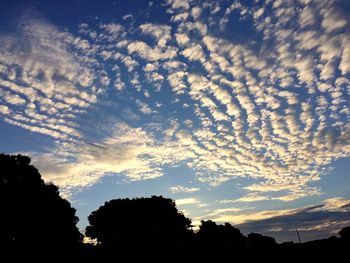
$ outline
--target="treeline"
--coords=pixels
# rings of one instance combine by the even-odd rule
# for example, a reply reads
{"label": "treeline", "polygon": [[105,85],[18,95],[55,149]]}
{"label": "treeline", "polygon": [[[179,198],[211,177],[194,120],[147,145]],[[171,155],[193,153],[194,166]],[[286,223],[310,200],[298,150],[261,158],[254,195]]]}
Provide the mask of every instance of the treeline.
{"label": "treeline", "polygon": [[274,238],[255,233],[251,233],[245,236],[236,228],[230,224],[219,225],[212,221],[202,221],[198,231],[192,231],[191,220],[178,211],[173,200],[159,196],[153,196],[149,198],[119,199],[109,201],[88,216],[89,224],[86,228],[85,235],[97,243],[93,245],[83,243],[83,236],[77,228],[78,217],[68,201],[60,197],[58,188],[54,185],[45,183],[36,168],[30,164],[30,158],[22,155],[10,155],[0,154],[0,261],[4,262],[1,258],[19,259],[24,257],[25,259],[42,257],[52,261],[69,258],[81,261],[118,260],[125,263],[125,258],[130,260],[137,259],[145,261],[162,259],[166,261],[188,259],[199,260],[229,258],[232,262],[236,256],[244,256],[245,258],[272,257],[279,255],[288,255],[294,257],[317,254],[338,255],[345,253],[350,246],[350,227],[343,228],[339,233],[339,238],[333,236],[328,239],[314,241],[300,244],[291,242],[278,244]]}

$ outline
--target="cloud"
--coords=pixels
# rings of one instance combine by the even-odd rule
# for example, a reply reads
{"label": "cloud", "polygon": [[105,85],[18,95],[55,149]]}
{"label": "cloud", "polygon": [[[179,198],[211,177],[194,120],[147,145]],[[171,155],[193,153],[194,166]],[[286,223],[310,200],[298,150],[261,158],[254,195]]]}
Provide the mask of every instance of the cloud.
{"label": "cloud", "polygon": [[[62,140],[71,140],[81,136],[72,123],[77,114],[82,112],[92,104],[96,103],[96,93],[101,92],[93,84],[98,81],[98,70],[81,61],[89,61],[90,57],[81,53],[81,49],[85,51],[91,47],[88,42],[67,32],[63,32],[47,22],[33,18],[27,20],[22,28],[18,30],[17,34],[0,36],[0,61],[2,68],[0,75],[0,91],[2,95],[2,102],[8,106],[15,105],[17,111],[2,111],[6,116],[5,121],[28,130],[46,135]],[[105,86],[101,84],[101,90]]]}
{"label": "cloud", "polygon": [[[337,2],[307,1],[294,3],[286,1],[264,2],[257,9],[236,1],[226,7],[208,3],[194,3],[182,0],[168,0],[164,11],[171,15],[170,21],[147,18],[147,23],[140,20],[139,26],[113,23],[81,24],[77,35],[61,30],[42,20],[29,19],[16,34],[0,36],[0,87],[1,91],[0,114],[4,121],[22,128],[50,136],[59,142],[58,155],[47,156],[57,163],[58,171],[66,171],[67,178],[54,176],[54,172],[46,172],[65,186],[88,187],[107,174],[122,173],[128,180],[139,180],[163,176],[162,165],[180,163],[192,169],[198,181],[215,186],[236,178],[246,180],[245,193],[236,200],[241,203],[274,200],[287,202],[320,194],[323,190],[317,187],[317,182],[329,173],[329,167],[334,160],[350,157],[349,90],[350,54],[347,24]],[[119,109],[110,109],[118,120],[102,137],[86,134],[88,118],[83,121],[85,114],[91,116],[109,105],[109,100],[115,99]],[[130,139],[129,130],[147,141],[132,141],[127,148],[121,141]],[[135,116],[123,108],[130,100],[141,116]],[[178,119],[178,127],[164,125],[173,118]],[[116,156],[117,164],[111,158],[103,161],[97,155]],[[94,146],[80,143],[91,135]],[[249,27],[246,33],[235,29],[236,22],[239,29]],[[159,130],[148,130],[151,125],[158,126]],[[188,120],[191,125],[184,126],[184,120]],[[104,115],[99,122],[104,122]]]}
{"label": "cloud", "polygon": [[181,52],[181,54],[191,61],[198,60],[202,62],[204,62],[205,55],[201,46],[202,45],[196,44],[189,47],[187,48]]}
{"label": "cloud", "polygon": [[345,38],[343,44],[343,50],[341,58],[341,62],[339,66],[339,68],[341,71],[343,75],[344,75],[350,72],[350,47],[349,49],[350,38]]}
{"label": "cloud", "polygon": [[136,102],[136,103],[139,108],[139,109],[143,114],[148,115],[152,113],[153,112],[147,104],[137,99]]}
{"label": "cloud", "polygon": [[[246,215],[246,222],[236,226],[244,232],[244,233],[257,232],[276,237],[279,242],[292,240],[298,243],[296,232],[296,226],[298,229],[303,243],[304,242],[317,239],[327,238],[338,233],[341,229],[350,223],[349,217],[350,219],[349,201],[341,198],[334,198],[325,200],[324,204],[299,209],[289,210],[280,210],[255,213]],[[329,206],[328,203],[337,204]],[[232,220],[237,220],[236,218],[232,217]],[[242,219],[242,217],[237,219]]]}
{"label": "cloud", "polygon": [[[122,62],[125,66],[129,72],[131,72],[135,70],[135,69],[139,64],[136,60],[129,56],[118,52],[117,51],[111,59]],[[102,51],[101,53],[102,55],[104,51]],[[121,81],[119,78],[118,81]],[[114,68],[117,69],[119,68]]]}
{"label": "cloud", "polygon": [[233,203],[239,203],[254,202],[270,200],[273,198],[266,196],[264,196],[253,192],[251,193],[250,193],[237,199],[227,199],[221,200],[218,202],[224,204]]}
{"label": "cloud", "polygon": [[333,9],[326,11],[323,16],[324,16],[321,26],[328,32],[343,28],[347,25],[347,21],[334,11],[336,10],[331,10]]}
{"label": "cloud", "polygon": [[202,11],[202,10],[201,8],[197,6],[198,7],[193,7],[191,10],[191,14],[196,21],[199,17]]}
{"label": "cloud", "polygon": [[217,208],[219,209],[209,210],[210,209],[206,210],[211,212],[210,213],[203,216],[201,218],[205,220],[211,219],[217,222],[228,222],[226,221],[222,221],[223,218],[228,217],[234,216],[235,214],[239,214],[245,211],[253,209],[252,207],[229,207],[225,208]]}
{"label": "cloud", "polygon": [[299,15],[299,23],[302,28],[310,25],[314,25],[316,22],[316,16],[315,16],[313,8],[310,6],[305,6],[302,10]]}
{"label": "cloud", "polygon": [[[100,181],[103,176],[114,174],[119,174],[129,181],[134,181],[154,179],[163,175],[162,165],[167,165],[174,164],[192,157],[191,152],[172,141],[158,141],[150,134],[140,128],[133,128],[125,123],[119,122],[113,129],[112,134],[102,139],[98,142],[90,143],[68,143],[61,145],[52,152],[42,153],[29,153],[33,160],[34,165],[37,167],[45,180],[53,182],[60,187],[63,193],[69,196],[93,185]],[[185,189],[194,192],[195,188],[189,189]]]}
{"label": "cloud", "polygon": [[152,48],[147,44],[144,42],[140,41],[136,41],[131,43],[130,43],[127,48],[130,55],[131,54],[136,53],[138,55],[142,58],[147,60],[150,61],[156,61],[161,60],[170,59],[174,58],[177,54],[176,48],[168,46],[163,52],[158,46]]}
{"label": "cloud", "polygon": [[113,23],[108,23],[110,24],[101,24],[100,27],[101,29],[105,29],[106,32],[110,34],[114,35],[123,31],[123,27],[121,25]]}
{"label": "cloud", "polygon": [[2,98],[2,100],[6,103],[8,103],[14,105],[22,105],[26,103],[26,100],[25,100],[18,95],[17,94],[13,94],[9,92],[3,91],[1,92],[0,90],[0,94]]}
{"label": "cloud", "polygon": [[0,113],[3,115],[8,115],[10,112],[10,110],[8,106],[4,105],[0,105]]}
{"label": "cloud", "polygon": [[190,5],[189,2],[191,1],[187,0],[167,0],[167,3],[169,6],[170,4],[173,9],[189,9]]}
{"label": "cloud", "polygon": [[221,215],[213,219],[217,222],[228,222],[236,225],[240,225],[248,221],[259,221],[286,215],[292,214],[296,212],[296,210],[294,209],[287,209],[283,210],[269,210],[257,212],[248,213],[233,215]]}
{"label": "cloud", "polygon": [[314,67],[311,57],[303,57],[299,59],[298,60],[295,65],[295,68],[298,70],[299,74],[298,73],[299,79],[303,82],[309,82],[313,81],[314,77],[313,69]]}
{"label": "cloud", "polygon": [[148,34],[154,37],[157,41],[157,45],[162,48],[166,47],[168,41],[171,40],[171,36],[170,31],[171,33],[171,27],[167,25],[157,25],[149,23],[145,23],[147,24],[143,24],[139,27],[144,34]]}
{"label": "cloud", "polygon": [[199,200],[198,200],[195,198],[186,198],[182,199],[178,199],[175,201],[177,206],[190,205],[196,204],[200,203]]}
{"label": "cloud", "polygon": [[154,71],[158,69],[158,67],[155,63],[151,64],[152,63],[147,63],[145,67],[144,66],[144,71],[149,72],[150,72]]}
{"label": "cloud", "polygon": [[187,86],[184,81],[186,75],[188,74],[184,71],[178,71],[174,73],[168,75],[167,79],[169,83],[173,89],[177,94],[181,94],[185,93],[185,88],[186,90]]}
{"label": "cloud", "polygon": [[187,34],[183,33],[181,34],[176,34],[175,36],[176,40],[179,45],[183,45],[187,44],[190,40]]}
{"label": "cloud", "polygon": [[346,199],[338,197],[334,197],[336,198],[330,198],[323,201],[324,207],[323,205],[323,209],[330,211],[344,211],[349,210],[348,207],[350,203],[350,201]]}
{"label": "cloud", "polygon": [[200,188],[193,187],[193,188],[186,187],[178,185],[174,186],[169,187],[169,191],[173,193],[192,193],[196,192],[200,190]]}

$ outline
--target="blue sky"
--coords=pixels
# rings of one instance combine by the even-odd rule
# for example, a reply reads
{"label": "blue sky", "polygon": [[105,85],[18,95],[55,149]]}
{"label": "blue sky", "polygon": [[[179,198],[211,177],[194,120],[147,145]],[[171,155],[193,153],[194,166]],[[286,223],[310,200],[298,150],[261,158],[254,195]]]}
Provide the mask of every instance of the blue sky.
{"label": "blue sky", "polygon": [[154,1],[117,1],[1,1],[0,7],[0,151],[8,153],[23,153],[29,155],[45,179],[59,185],[62,193],[77,209],[81,230],[86,226],[89,213],[111,198],[162,195],[175,199],[179,208],[198,225],[201,220],[211,219],[221,223],[228,222],[241,227],[244,232],[255,231],[274,236],[280,241],[296,240],[295,226],[299,226],[303,240],[330,236],[350,223],[349,207],[350,121],[350,34],[349,19],[350,3],[346,1],[314,1],[310,0],[288,1],[200,1],[178,0]]}

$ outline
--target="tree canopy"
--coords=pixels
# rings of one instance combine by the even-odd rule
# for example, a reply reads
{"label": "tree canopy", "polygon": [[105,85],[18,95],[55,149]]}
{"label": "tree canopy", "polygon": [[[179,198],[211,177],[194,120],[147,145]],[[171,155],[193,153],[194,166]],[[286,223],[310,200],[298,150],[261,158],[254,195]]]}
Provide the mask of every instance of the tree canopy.
{"label": "tree canopy", "polygon": [[248,246],[252,248],[257,249],[271,248],[276,247],[277,244],[275,239],[273,237],[265,236],[261,234],[257,233],[251,233],[247,235],[248,242]]}
{"label": "tree canopy", "polygon": [[341,238],[345,241],[350,242],[350,226],[346,226],[348,227],[345,227],[339,231],[339,234]]}
{"label": "tree canopy", "polygon": [[200,241],[204,246],[228,248],[237,247],[244,247],[245,242],[245,238],[238,228],[236,228],[231,225],[232,224],[226,223],[223,225],[218,225],[214,222],[210,220],[206,221],[201,221],[201,225],[197,234]]}
{"label": "tree canopy", "polygon": [[78,218],[75,214],[75,209],[71,207],[70,203],[59,195],[58,187],[51,183],[47,184],[42,180],[41,176],[36,168],[30,164],[31,161],[29,157],[20,155],[10,155],[0,154],[0,216],[0,242],[2,246],[17,248],[15,247],[33,246],[42,248],[54,248],[58,246],[71,246],[80,242],[82,237],[76,226]]}
{"label": "tree canopy", "polygon": [[97,210],[91,213],[88,219],[90,224],[86,229],[86,235],[92,238],[96,238],[101,245],[107,246],[132,244],[146,246],[150,245],[167,246],[179,244],[191,235],[191,220],[185,217],[182,213],[178,211],[173,200],[159,196],[153,196],[150,198],[118,199],[112,200],[107,202]]}

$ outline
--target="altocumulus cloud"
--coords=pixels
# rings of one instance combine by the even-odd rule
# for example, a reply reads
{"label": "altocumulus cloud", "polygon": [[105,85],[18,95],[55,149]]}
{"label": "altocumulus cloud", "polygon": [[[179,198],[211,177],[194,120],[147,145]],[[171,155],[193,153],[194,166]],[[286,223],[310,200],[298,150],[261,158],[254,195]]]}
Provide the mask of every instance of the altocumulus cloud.
{"label": "altocumulus cloud", "polygon": [[2,108],[9,107],[6,111],[2,110],[2,117],[7,122],[31,131],[41,133],[63,141],[74,141],[80,138],[81,134],[77,129],[75,121],[78,115],[82,113],[92,104],[96,102],[97,94],[103,92],[103,84],[98,76],[100,72],[94,68],[98,61],[84,52],[90,47],[87,41],[74,36],[67,32],[61,31],[54,26],[41,20],[29,19],[22,22],[22,27],[16,34],[0,36],[1,48],[0,47],[1,100]]}
{"label": "altocumulus cloud", "polygon": [[[135,21],[121,25],[117,23],[80,24],[78,36],[60,29],[43,20],[27,19],[18,34],[1,36],[0,61],[0,116],[8,123],[57,139],[57,146],[53,152],[33,154],[44,175],[72,193],[76,189],[90,186],[107,174],[124,173],[126,180],[143,180],[163,176],[163,165],[185,164],[194,171],[198,180],[211,186],[217,186],[233,178],[249,178],[249,184],[243,186],[246,194],[236,201],[243,203],[266,200],[292,201],[299,198],[320,194],[321,190],[310,183],[320,180],[333,160],[350,156],[350,113],[349,104],[350,40],[347,17],[335,1],[266,1],[251,7],[237,1],[221,7],[216,2],[168,0],[162,4],[168,22]],[[101,105],[111,93],[128,97],[140,109],[132,119],[145,118],[153,123],[132,124],[132,120],[121,122],[110,128],[109,134],[95,139],[92,143],[85,143],[84,124],[81,120],[86,113]],[[235,39],[228,36],[232,17],[239,17],[242,28],[236,29],[244,37]],[[165,89],[171,94],[171,100],[160,95]],[[173,114],[177,110],[185,112],[185,116]],[[51,168],[44,165],[47,161],[54,164]],[[249,26],[251,33],[244,32],[245,26]],[[174,188],[175,192],[187,189]]]}
{"label": "altocumulus cloud", "polygon": [[169,191],[173,193],[192,193],[196,192],[200,190],[200,188],[194,187],[191,188],[178,185],[174,186],[169,187]]}

